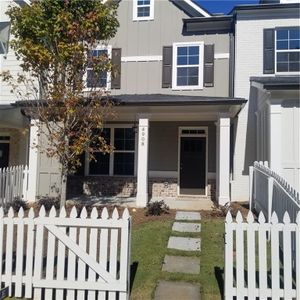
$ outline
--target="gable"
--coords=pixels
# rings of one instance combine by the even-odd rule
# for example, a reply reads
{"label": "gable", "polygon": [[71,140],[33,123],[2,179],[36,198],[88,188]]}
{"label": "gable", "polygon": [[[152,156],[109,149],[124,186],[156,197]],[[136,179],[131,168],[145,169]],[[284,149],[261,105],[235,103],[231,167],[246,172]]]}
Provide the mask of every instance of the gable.
{"label": "gable", "polygon": [[208,11],[207,11],[203,8],[202,8],[191,0],[170,0],[173,4],[184,11],[188,16],[193,17],[209,17],[211,16]]}

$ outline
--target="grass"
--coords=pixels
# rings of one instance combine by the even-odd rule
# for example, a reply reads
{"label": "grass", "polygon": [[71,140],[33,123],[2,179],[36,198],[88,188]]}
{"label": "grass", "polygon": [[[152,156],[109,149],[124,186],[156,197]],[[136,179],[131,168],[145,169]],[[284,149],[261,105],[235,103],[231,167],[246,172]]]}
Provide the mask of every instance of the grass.
{"label": "grass", "polygon": [[[221,299],[220,284],[222,292],[222,282],[224,262],[224,244],[223,240],[224,224],[224,220],[219,218],[209,219],[203,219],[201,220],[202,227],[200,236],[202,240],[201,253],[197,255],[201,259],[200,276],[187,274],[162,272],[161,269],[165,254],[176,255],[195,256],[195,252],[186,252],[167,249],[167,242],[170,235],[185,236],[180,234],[172,233],[171,228],[173,221],[154,221],[142,224],[133,230],[132,239],[132,261],[136,270],[132,290],[131,299],[136,300],[145,299],[145,300],[153,298],[155,288],[159,279],[179,281],[185,281],[199,284],[201,288],[201,299],[205,299],[212,300]],[[192,237],[196,237],[200,234],[193,234]]]}

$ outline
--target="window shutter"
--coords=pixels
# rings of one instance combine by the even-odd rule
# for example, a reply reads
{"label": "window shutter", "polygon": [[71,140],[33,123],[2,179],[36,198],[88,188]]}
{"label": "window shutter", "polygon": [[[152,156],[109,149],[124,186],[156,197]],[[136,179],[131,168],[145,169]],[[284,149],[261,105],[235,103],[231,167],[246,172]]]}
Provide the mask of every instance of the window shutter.
{"label": "window shutter", "polygon": [[263,58],[263,73],[266,74],[271,74],[275,73],[275,33],[274,29],[264,29],[263,36],[263,45],[264,49]]}
{"label": "window shutter", "polygon": [[214,85],[214,46],[213,44],[211,45],[205,45],[204,48],[204,86],[207,87],[213,87]]}
{"label": "window shutter", "polygon": [[111,88],[114,89],[120,89],[121,87],[121,48],[113,48],[112,51],[112,59],[111,59],[113,66],[112,76],[111,83]]}
{"label": "window shutter", "polygon": [[163,53],[162,72],[162,88],[168,88],[172,87],[172,55],[173,47],[171,46],[164,46],[163,49]]}

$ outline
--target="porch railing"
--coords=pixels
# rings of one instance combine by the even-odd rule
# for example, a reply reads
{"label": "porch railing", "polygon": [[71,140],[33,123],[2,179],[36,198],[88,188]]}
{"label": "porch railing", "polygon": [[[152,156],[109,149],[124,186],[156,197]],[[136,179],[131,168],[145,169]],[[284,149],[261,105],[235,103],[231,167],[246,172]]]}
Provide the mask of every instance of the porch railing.
{"label": "porch railing", "polygon": [[4,168],[0,169],[0,202],[1,206],[6,207],[10,206],[10,205],[14,199],[22,199],[27,201],[28,181],[29,177],[28,166],[19,165],[21,166],[16,166]]}

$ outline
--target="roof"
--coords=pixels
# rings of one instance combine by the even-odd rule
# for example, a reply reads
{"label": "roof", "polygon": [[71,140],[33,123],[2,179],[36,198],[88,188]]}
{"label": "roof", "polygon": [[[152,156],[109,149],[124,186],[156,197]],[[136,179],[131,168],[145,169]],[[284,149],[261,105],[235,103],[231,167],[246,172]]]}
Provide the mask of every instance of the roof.
{"label": "roof", "polygon": [[210,18],[198,17],[193,18],[183,19],[184,27],[187,33],[197,33],[206,32],[204,33],[213,32],[231,32],[233,27],[233,16],[231,15],[219,15],[215,16],[211,16]]}
{"label": "roof", "polygon": [[263,76],[259,77],[251,77],[250,80],[252,82],[256,82],[261,84],[267,89],[299,89],[300,85],[300,76]]}
{"label": "roof", "polygon": [[171,2],[184,11],[190,16],[193,17],[210,17],[211,15],[208,11],[201,7],[196,3],[191,0],[170,0]]}
{"label": "roof", "polygon": [[229,12],[229,16],[230,15],[234,14],[240,11],[249,11],[258,9],[260,10],[277,9],[296,8],[300,8],[300,3],[268,3],[264,4],[258,4],[240,5],[236,6]]}
{"label": "roof", "polygon": [[162,106],[175,105],[179,106],[194,105],[222,105],[226,104],[231,105],[239,105],[243,104],[247,102],[247,100],[243,98],[214,97],[196,96],[175,95],[155,94],[127,94],[123,95],[111,96],[113,100],[117,102],[119,105],[134,106]]}

